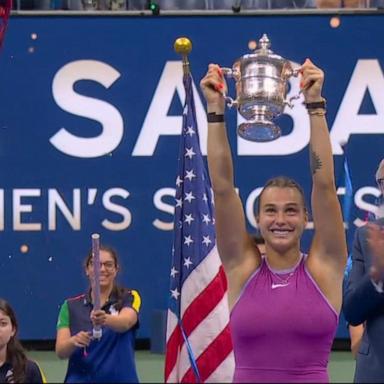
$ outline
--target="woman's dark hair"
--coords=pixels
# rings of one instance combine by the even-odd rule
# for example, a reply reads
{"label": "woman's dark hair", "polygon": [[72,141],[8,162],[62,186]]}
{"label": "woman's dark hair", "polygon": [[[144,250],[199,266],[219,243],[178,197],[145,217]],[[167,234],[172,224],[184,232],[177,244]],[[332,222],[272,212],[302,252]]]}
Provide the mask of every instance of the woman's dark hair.
{"label": "woman's dark hair", "polygon": [[18,383],[24,383],[26,379],[26,370],[27,358],[24,350],[21,344],[17,338],[18,325],[15,313],[8,302],[0,297],[0,309],[4,314],[10,318],[12,326],[15,332],[15,333],[10,339],[7,345],[7,350],[6,359],[8,363],[12,366],[13,370],[13,382]]}
{"label": "woman's dark hair", "polygon": [[262,197],[266,189],[273,187],[282,188],[291,188],[296,189],[299,193],[301,197],[303,205],[305,211],[307,211],[304,192],[301,186],[294,180],[285,176],[279,176],[270,179],[266,182],[257,200],[257,207],[256,211],[258,215],[260,214],[261,202]]}
{"label": "woman's dark hair", "polygon": [[253,235],[252,236],[253,242],[254,240],[255,245],[260,245],[265,244],[265,240],[259,232]]}
{"label": "woman's dark hair", "polygon": [[[118,285],[114,284],[111,294],[115,296],[117,300],[117,302],[115,305],[116,311],[120,311],[123,305],[123,298],[126,291],[127,291],[126,288],[120,287]],[[113,247],[106,245],[104,245],[100,244],[99,248],[101,252],[102,251],[108,252],[112,257],[115,265],[115,268],[119,267],[119,258],[117,252]],[[92,249],[90,249],[84,263],[86,269],[90,264],[93,256]]]}

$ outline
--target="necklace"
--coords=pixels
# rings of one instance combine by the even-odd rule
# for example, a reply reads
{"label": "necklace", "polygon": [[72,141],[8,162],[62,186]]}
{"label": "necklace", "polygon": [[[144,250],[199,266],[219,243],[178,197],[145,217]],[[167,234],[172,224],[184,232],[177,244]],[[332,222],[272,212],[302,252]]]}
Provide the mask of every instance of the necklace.
{"label": "necklace", "polygon": [[284,278],[275,273],[271,271],[272,275],[279,281],[272,281],[275,279],[272,279],[271,288],[272,289],[280,288],[285,287],[289,285],[290,280],[294,274],[294,271],[291,272],[285,277]]}
{"label": "necklace", "polygon": [[302,253],[294,266],[285,271],[278,272],[273,270],[269,265],[267,260],[265,257],[265,261],[272,278],[271,287],[273,289],[288,286],[292,277],[294,276],[297,269],[301,261],[303,256],[302,257]]}
{"label": "necklace", "polygon": [[301,258],[300,258],[299,262],[291,269],[284,273],[284,272],[280,273],[273,271],[269,266],[269,270],[272,276],[272,289],[289,285],[291,279],[294,275],[300,262]]}
{"label": "necklace", "polygon": [[294,274],[295,271],[290,272],[287,276],[283,277],[279,274],[272,271],[271,270],[272,275],[276,278],[277,278],[279,284],[281,284],[288,285],[288,284],[290,280]]}

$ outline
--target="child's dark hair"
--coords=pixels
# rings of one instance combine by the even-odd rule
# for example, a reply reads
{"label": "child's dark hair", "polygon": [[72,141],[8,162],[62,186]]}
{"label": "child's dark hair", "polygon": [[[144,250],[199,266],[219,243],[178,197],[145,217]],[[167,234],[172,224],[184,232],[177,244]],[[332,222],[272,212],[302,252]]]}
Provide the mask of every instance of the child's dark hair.
{"label": "child's dark hair", "polygon": [[15,332],[15,333],[10,339],[7,345],[6,361],[12,366],[13,370],[13,382],[18,383],[24,383],[26,379],[26,372],[27,358],[24,350],[21,344],[17,338],[18,325],[15,313],[9,303],[5,299],[0,298],[0,309],[4,314],[10,318],[12,326]]}

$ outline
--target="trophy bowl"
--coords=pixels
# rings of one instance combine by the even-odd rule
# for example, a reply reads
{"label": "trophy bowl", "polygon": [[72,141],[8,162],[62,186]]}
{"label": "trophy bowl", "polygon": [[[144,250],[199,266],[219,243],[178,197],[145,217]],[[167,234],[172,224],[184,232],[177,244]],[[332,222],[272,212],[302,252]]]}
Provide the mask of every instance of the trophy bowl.
{"label": "trophy bowl", "polygon": [[270,41],[265,33],[259,41],[259,48],[252,53],[244,55],[234,63],[232,68],[222,68],[223,73],[226,77],[235,79],[236,83],[236,94],[237,96],[235,100],[224,93],[225,98],[229,107],[236,107],[241,116],[248,120],[238,126],[238,135],[247,140],[259,142],[271,141],[276,139],[281,136],[281,129],[272,121],[283,112],[286,105],[292,108],[291,100],[301,97],[298,95],[286,100],[288,88],[288,81],[291,76],[297,76],[298,71],[293,69],[289,61],[273,53],[270,49]]}

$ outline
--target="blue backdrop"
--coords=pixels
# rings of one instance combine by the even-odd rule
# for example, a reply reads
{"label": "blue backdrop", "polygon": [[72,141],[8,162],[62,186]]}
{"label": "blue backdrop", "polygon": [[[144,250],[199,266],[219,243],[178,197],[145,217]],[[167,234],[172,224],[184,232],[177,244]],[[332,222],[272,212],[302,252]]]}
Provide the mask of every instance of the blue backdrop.
{"label": "blue backdrop", "polygon": [[[383,154],[384,112],[384,87],[382,39],[384,28],[383,15],[343,15],[339,28],[331,28],[329,15],[263,16],[236,17],[64,17],[12,17],[0,59],[0,157],[0,266],[1,270],[0,295],[11,301],[19,315],[22,339],[53,339],[59,306],[65,298],[82,292],[88,287],[81,264],[91,244],[90,233],[99,232],[103,242],[115,246],[120,254],[122,267],[120,282],[141,292],[143,303],[139,337],[150,337],[150,320],[154,310],[167,308],[172,239],[173,199],[183,98],[180,58],[173,51],[173,41],[180,36],[188,36],[194,44],[190,59],[196,87],[196,105],[204,145],[205,119],[198,83],[210,62],[230,67],[238,57],[248,52],[248,43],[267,32],[275,52],[299,64],[309,57],[326,71],[325,95],[328,101],[328,118],[334,144],[337,184],[342,202],[344,179],[342,167],[343,155],[339,142],[348,141],[348,157],[353,183],[353,202],[349,235],[374,209],[374,202],[378,192],[374,184],[374,171]],[[259,187],[272,175],[286,174],[298,180],[310,194],[310,175],[307,158],[308,120],[302,105],[298,104],[279,119],[285,137],[269,144],[249,144],[238,140],[235,131],[237,116],[235,111],[228,111],[229,130],[236,164],[236,183],[246,204],[249,229],[254,232],[253,203]],[[312,232],[308,228],[303,241],[303,249],[307,250]],[[298,92],[298,79],[291,79],[291,94]],[[345,324],[341,323],[338,337],[346,336]],[[233,81],[229,79],[230,93],[234,95]]]}

